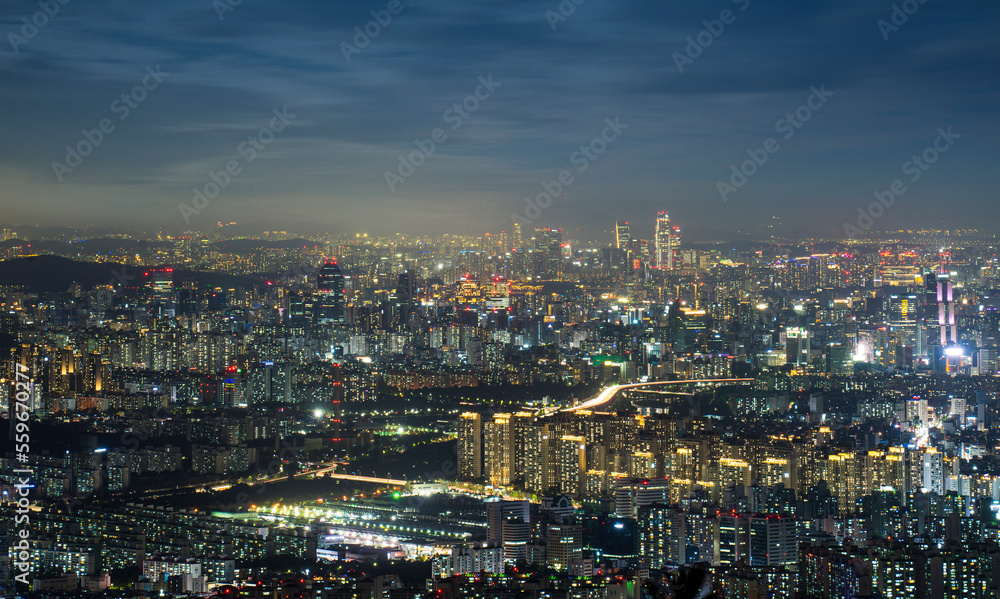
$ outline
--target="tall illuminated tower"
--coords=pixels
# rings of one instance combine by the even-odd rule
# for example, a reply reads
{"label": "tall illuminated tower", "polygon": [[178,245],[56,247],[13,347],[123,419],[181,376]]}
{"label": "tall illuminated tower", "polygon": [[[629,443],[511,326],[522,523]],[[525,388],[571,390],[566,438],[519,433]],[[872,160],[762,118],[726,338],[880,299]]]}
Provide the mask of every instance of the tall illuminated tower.
{"label": "tall illuminated tower", "polygon": [[629,251],[631,239],[629,225],[628,221],[616,221],[616,246],[618,250]]}
{"label": "tall illuminated tower", "polygon": [[949,272],[939,272],[925,274],[927,317],[928,357],[937,372],[954,372],[965,365],[967,355],[960,342],[956,318],[956,307],[953,286]]}
{"label": "tall illuminated tower", "polygon": [[942,346],[954,345],[958,343],[957,328],[955,313],[955,306],[952,283],[946,273],[939,273],[936,278],[936,295],[938,310],[938,319],[940,342]]}
{"label": "tall illuminated tower", "polygon": [[656,256],[655,257],[655,268],[669,269],[673,267],[673,245],[671,237],[672,233],[669,216],[667,212],[662,211],[657,214],[655,226],[655,236],[654,240]]}
{"label": "tall illuminated tower", "polygon": [[682,263],[682,256],[680,255],[681,237],[681,233],[680,228],[675,226],[672,230],[670,237],[670,245],[668,250],[668,254],[670,257],[669,264],[669,268],[673,269]]}
{"label": "tall illuminated tower", "polygon": [[344,309],[346,286],[345,278],[335,259],[326,259],[318,274],[317,279],[316,323],[321,324],[335,324],[344,322]]}

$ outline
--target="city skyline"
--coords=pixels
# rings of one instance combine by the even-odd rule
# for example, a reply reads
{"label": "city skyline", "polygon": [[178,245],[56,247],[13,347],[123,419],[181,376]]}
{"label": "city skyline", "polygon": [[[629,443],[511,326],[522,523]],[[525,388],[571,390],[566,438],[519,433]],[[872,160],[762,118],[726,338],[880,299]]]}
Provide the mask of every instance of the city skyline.
{"label": "city skyline", "polygon": [[972,3],[849,3],[835,8],[733,1],[710,6],[690,2],[659,8],[526,1],[500,7],[342,2],[323,7],[265,6],[223,0],[119,11],[67,3],[32,27],[39,6],[8,4],[0,13],[9,51],[0,54],[0,71],[10,83],[1,97],[4,137],[18,141],[0,151],[6,219],[20,224],[145,226],[177,234],[235,220],[255,227],[373,234],[509,230],[511,219],[567,170],[572,176],[532,225],[561,227],[595,237],[616,220],[643,221],[651,211],[665,209],[699,240],[746,234],[771,215],[781,215],[790,235],[839,235],[899,180],[889,207],[870,218],[874,229],[972,227],[999,214],[989,178],[997,137],[995,41],[998,8]]}
{"label": "city skyline", "polygon": [[[952,596],[987,599],[1000,584],[1000,567],[967,569],[1000,556],[1000,462],[997,458],[1000,325],[1000,270],[996,234],[977,230],[896,232],[888,239],[691,244],[664,209],[642,222],[614,220],[614,237],[580,243],[564,228],[519,226],[507,233],[421,237],[325,234],[309,240],[284,230],[246,237],[227,225],[211,235],[108,237],[48,230],[46,240],[26,240],[29,230],[0,229],[0,382],[6,382],[7,445],[0,455],[0,541],[0,595],[32,588],[31,599],[59,590],[99,599],[121,599],[145,591],[154,596],[257,597],[279,591],[312,598],[449,599],[477,594],[494,599],[520,591],[539,599],[565,587],[636,599],[628,590],[658,584],[680,587],[692,572],[721,599],[746,599],[755,587],[782,599],[873,596],[946,597],[943,588],[980,589]],[[906,575],[912,561],[891,559],[901,551],[932,564],[919,580]]]}
{"label": "city skyline", "polygon": [[0,428],[0,599],[266,599],[957,599],[1000,598],[1000,201],[993,175],[1000,145],[1000,4],[968,0],[632,2],[589,0],[331,0],[327,2],[0,0]]}

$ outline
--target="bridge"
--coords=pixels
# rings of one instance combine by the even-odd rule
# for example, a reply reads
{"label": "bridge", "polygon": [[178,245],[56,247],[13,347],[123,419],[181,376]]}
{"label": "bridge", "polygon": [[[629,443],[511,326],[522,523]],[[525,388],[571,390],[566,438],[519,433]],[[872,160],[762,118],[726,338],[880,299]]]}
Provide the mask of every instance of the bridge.
{"label": "bridge", "polygon": [[[325,465],[325,463],[322,467],[295,473],[294,477],[299,478],[324,474],[328,478],[350,481],[370,483],[388,486],[406,487],[409,481],[393,479],[372,477],[339,473],[334,472],[339,464]],[[251,485],[257,485],[268,484],[288,480],[288,475],[279,475],[265,479],[254,481]],[[227,484],[220,485],[209,487],[212,491],[218,492],[229,488],[233,485]]]}
{"label": "bridge", "polygon": [[562,410],[562,412],[572,412],[584,410],[593,410],[603,406],[609,406],[614,400],[620,390],[642,387],[653,387],[679,385],[685,385],[705,383],[714,384],[724,384],[753,382],[755,379],[741,378],[733,378],[729,379],[700,379],[669,381],[663,381],[618,385],[614,385],[605,389],[597,396],[580,404]]}

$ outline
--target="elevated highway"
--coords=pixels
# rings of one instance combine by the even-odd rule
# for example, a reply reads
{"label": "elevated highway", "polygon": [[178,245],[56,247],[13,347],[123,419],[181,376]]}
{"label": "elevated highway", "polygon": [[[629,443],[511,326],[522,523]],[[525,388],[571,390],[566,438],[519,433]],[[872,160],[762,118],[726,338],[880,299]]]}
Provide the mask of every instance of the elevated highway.
{"label": "elevated highway", "polygon": [[732,378],[730,379],[702,379],[652,382],[618,385],[614,385],[603,390],[598,396],[577,405],[561,410],[561,412],[572,412],[584,410],[595,410],[610,407],[619,392],[623,390],[644,387],[652,387],[709,384],[729,384],[753,382],[754,379],[740,378]]}

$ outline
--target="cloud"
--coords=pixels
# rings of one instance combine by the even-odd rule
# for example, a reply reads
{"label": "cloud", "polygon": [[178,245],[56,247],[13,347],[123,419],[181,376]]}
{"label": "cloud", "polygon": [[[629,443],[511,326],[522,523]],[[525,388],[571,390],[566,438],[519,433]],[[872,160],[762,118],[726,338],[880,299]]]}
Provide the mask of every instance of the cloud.
{"label": "cloud", "polygon": [[[979,211],[996,216],[997,199],[988,193],[997,139],[998,7],[976,1],[928,2],[886,42],[876,23],[889,17],[891,6],[859,0],[811,3],[751,1],[745,12],[734,2],[583,2],[554,32],[545,17],[556,1],[409,2],[349,64],[341,50],[387,1],[263,3],[245,0],[221,21],[208,0],[163,3],[99,0],[69,3],[17,53],[0,48],[1,111],[0,167],[6,175],[0,193],[10,222],[140,222],[171,230],[183,228],[175,206],[190,199],[191,188],[235,156],[238,143],[263,125],[273,107],[289,105],[300,117],[205,215],[207,220],[252,218],[300,227],[419,232],[502,230],[543,178],[564,167],[573,149],[592,138],[604,118],[618,116],[635,125],[572,190],[572,207],[552,207],[552,224],[594,235],[608,228],[601,215],[650,224],[655,211],[668,210],[687,227],[736,228],[768,211],[805,230],[823,228],[825,220],[841,221],[859,203],[858,192],[892,179],[902,159],[923,147],[935,127],[949,124],[969,132],[966,142],[907,199],[910,207],[892,216],[902,225],[949,218],[956,225],[980,225]],[[739,156],[773,130],[774,122],[803,101],[810,86],[824,83],[839,95],[721,212],[715,182]],[[473,91],[478,76],[492,73],[504,86],[415,174],[400,197],[389,197],[382,173],[441,121],[444,111]],[[88,129],[110,114],[110,103],[141,80],[145,67],[158,64],[172,75],[65,183],[58,184],[50,166]],[[727,7],[737,16],[688,69],[678,74],[673,57]],[[16,31],[33,4],[0,2],[0,33]]]}

